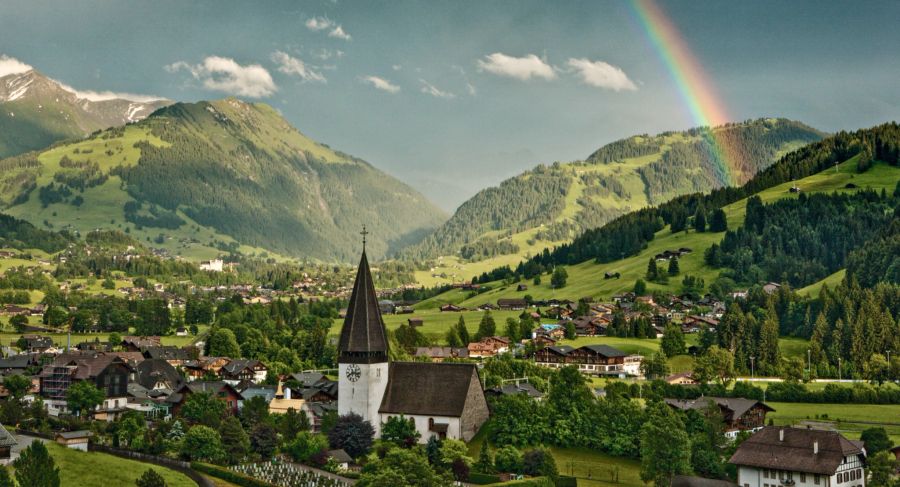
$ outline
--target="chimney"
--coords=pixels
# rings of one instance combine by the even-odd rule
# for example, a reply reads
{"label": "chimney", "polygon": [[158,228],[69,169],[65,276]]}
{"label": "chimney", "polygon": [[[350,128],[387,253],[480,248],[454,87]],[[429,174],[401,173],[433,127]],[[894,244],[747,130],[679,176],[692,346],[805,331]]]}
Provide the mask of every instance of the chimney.
{"label": "chimney", "polygon": [[817,455],[819,450],[819,446],[818,441],[814,441],[813,444],[813,453]]}
{"label": "chimney", "polygon": [[284,388],[284,397],[286,400],[290,400],[291,398],[291,392],[290,388]]}
{"label": "chimney", "polygon": [[784,441],[784,430],[783,428],[779,430],[779,441],[782,442]]}

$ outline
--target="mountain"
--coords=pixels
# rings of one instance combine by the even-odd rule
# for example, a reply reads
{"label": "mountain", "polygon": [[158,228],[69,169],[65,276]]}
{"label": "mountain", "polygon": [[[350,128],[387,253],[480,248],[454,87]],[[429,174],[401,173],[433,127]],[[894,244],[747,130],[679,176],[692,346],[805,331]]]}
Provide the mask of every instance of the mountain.
{"label": "mountain", "polygon": [[[508,267],[495,269],[475,279],[491,290],[475,295],[456,290],[441,294],[421,306],[430,307],[450,302],[471,308],[502,298],[520,298],[530,294],[534,299],[595,297],[604,300],[616,293],[631,291],[638,279],[647,280],[649,261],[657,262],[664,276],[669,272],[664,253],[679,252],[678,274],[646,282],[648,292],[715,292],[719,295],[769,281],[783,283],[807,293],[818,293],[824,282],[832,286],[847,274],[866,286],[882,281],[900,283],[900,259],[897,255],[900,227],[900,143],[900,125],[891,123],[854,132],[841,132],[788,154],[740,187],[723,188],[704,194],[683,195],[660,205],[628,213],[602,227],[590,230],[571,241]],[[720,211],[720,228],[697,231],[692,217],[702,210],[712,222]],[[565,268],[568,278],[565,287],[553,288],[546,273],[555,268]],[[517,291],[516,278],[527,281],[528,291]],[[532,279],[543,274],[539,284]]]}
{"label": "mountain", "polygon": [[362,160],[317,143],[295,129],[270,106],[229,99],[208,102],[178,103],[159,109],[140,122],[99,132],[84,140],[59,144],[48,150],[0,160],[0,202],[8,206],[5,212],[39,225],[83,231],[95,228],[120,228],[155,246],[186,257],[207,258],[219,251],[239,250],[246,253],[272,252],[279,255],[348,262],[359,255],[361,227],[368,226],[370,255],[376,258],[414,242],[441,223],[446,216],[416,191]]}
{"label": "mountain", "polygon": [[59,140],[83,137],[95,131],[141,120],[157,109],[172,103],[167,100],[136,101],[106,96],[84,95],[34,70],[0,77],[0,157],[6,157],[44,148]]}
{"label": "mountain", "polygon": [[723,186],[717,161],[710,153],[711,142],[728,149],[736,184],[742,184],[788,151],[822,138],[822,133],[801,123],[784,119],[760,119],[712,128],[697,128],[682,132],[666,132],[655,136],[641,135],[617,141],[600,148],[583,161],[540,166],[480,192],[460,206],[452,217],[421,243],[403,252],[405,256],[422,259],[444,256],[429,276],[419,276],[423,282],[446,276],[444,281],[465,279],[498,265],[511,264],[546,247],[566,242],[588,229],[599,227],[621,215],[647,206],[661,203],[679,195],[712,190]]}

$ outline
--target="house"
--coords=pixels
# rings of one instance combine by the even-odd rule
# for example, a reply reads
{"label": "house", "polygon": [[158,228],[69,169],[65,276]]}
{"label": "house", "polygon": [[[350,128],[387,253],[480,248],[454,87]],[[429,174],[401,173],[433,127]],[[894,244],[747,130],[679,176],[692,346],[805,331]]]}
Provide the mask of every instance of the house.
{"label": "house", "polygon": [[210,271],[215,272],[222,272],[224,267],[224,262],[220,259],[211,259],[213,260],[201,261],[199,265],[200,270]]}
{"label": "house", "polygon": [[565,345],[560,346],[551,346],[540,349],[534,355],[534,360],[537,365],[556,368],[564,367],[567,363],[568,354],[572,352],[575,348]]}
{"label": "house", "polygon": [[767,294],[772,294],[779,290],[781,287],[781,285],[777,283],[773,282],[768,282],[767,284],[763,285],[762,290]]}
{"label": "house", "polygon": [[380,422],[384,423],[391,417],[400,415],[413,420],[421,436],[420,441],[425,444],[430,437],[460,439],[467,442],[471,440],[489,417],[489,410],[475,364],[459,363],[439,363],[394,362],[389,364],[388,382],[379,411]]}
{"label": "house", "polygon": [[0,465],[7,465],[10,463],[11,455],[11,449],[19,443],[14,436],[4,427],[0,424]]}
{"label": "house", "polygon": [[176,329],[175,335],[181,337],[188,336],[188,329],[183,326],[181,326]]}
{"label": "house", "polygon": [[580,372],[596,375],[607,375],[623,377],[628,376],[641,376],[640,367],[643,357],[639,355],[631,355],[606,345],[587,345],[577,349],[567,346],[553,346],[538,350],[534,356],[535,364],[541,366],[559,368],[571,365],[577,366]]}
{"label": "house", "polygon": [[88,444],[93,432],[86,430],[77,430],[79,431],[60,432],[55,434],[55,442],[68,448],[83,451],[88,451]]}
{"label": "house", "polygon": [[27,334],[21,336],[17,343],[23,351],[31,353],[39,353],[44,352],[54,347],[53,341],[51,337],[37,335]]}
{"label": "house", "polygon": [[423,326],[424,322],[425,321],[421,318],[409,318],[407,321],[409,327],[419,327]]}
{"label": "house", "polygon": [[328,458],[333,459],[337,464],[340,469],[345,470],[349,470],[354,463],[353,459],[346,451],[342,449],[336,450],[329,450],[327,453]]}
{"label": "house", "polygon": [[124,350],[142,352],[145,348],[152,347],[157,347],[161,346],[161,337],[157,336],[151,336],[147,337],[143,336],[123,336],[121,344]]}
{"label": "house", "polygon": [[269,403],[269,412],[273,414],[285,414],[290,408],[297,412],[302,411],[306,402],[304,399],[292,397],[292,392],[290,388],[285,388],[280,381],[274,397]]}
{"label": "house", "polygon": [[183,368],[189,381],[201,379],[208,376],[218,376],[219,370],[232,360],[226,357],[210,357],[201,357],[196,360],[184,361]]}
{"label": "house", "polygon": [[69,387],[73,384],[80,381],[90,381],[104,392],[106,398],[127,398],[127,386],[132,369],[126,360],[114,354],[103,354],[82,356],[71,354],[62,354],[55,359],[53,363],[45,366],[39,375],[40,383],[40,394],[51,409],[57,414],[66,409],[66,397]]}
{"label": "house", "polygon": [[718,320],[710,317],[695,315],[691,315],[683,320],[682,327],[699,328],[707,328],[714,329],[718,326],[719,322]]}
{"label": "house", "polygon": [[190,395],[199,393],[210,394],[226,402],[227,410],[230,414],[237,414],[239,405],[239,401],[243,399],[239,392],[231,385],[223,381],[214,381],[210,382],[202,381],[194,381],[183,384],[167,398],[167,402],[171,405],[173,413],[177,415]]}
{"label": "house", "polygon": [[502,310],[515,310],[513,311],[523,310],[526,308],[527,304],[526,300],[517,298],[502,298],[497,300],[497,306]]}
{"label": "house", "polygon": [[698,383],[692,377],[693,372],[691,371],[689,372],[685,372],[674,374],[669,376],[665,379],[667,383],[674,385],[693,385]]}
{"label": "house", "polygon": [[164,390],[173,391],[179,388],[183,380],[181,376],[175,368],[167,361],[163,359],[156,358],[154,359],[147,359],[138,364],[135,368],[132,380],[148,390],[157,391]]}
{"label": "house", "polygon": [[233,385],[243,381],[247,381],[256,383],[265,382],[268,370],[266,366],[258,360],[248,359],[233,359],[219,369],[218,374],[223,380]]}
{"label": "house", "polygon": [[187,361],[192,357],[188,349],[171,346],[151,346],[143,349],[142,354],[147,359],[161,359],[166,361],[174,367],[180,367]]}
{"label": "house", "polygon": [[459,312],[464,310],[464,308],[458,306],[453,304],[445,304],[440,307],[440,311],[443,312]]}
{"label": "house", "polygon": [[510,340],[505,337],[492,336],[483,338],[480,341],[469,343],[467,347],[469,358],[481,358],[492,357],[496,355],[509,352]]}
{"label": "house", "polygon": [[485,390],[485,394],[489,396],[504,396],[522,394],[526,395],[532,399],[539,400],[543,397],[543,393],[539,391],[531,384],[527,382],[519,382],[515,383],[509,383],[496,387]]}
{"label": "house", "polygon": [[755,432],[765,427],[765,415],[775,410],[763,402],[751,399],[702,396],[696,399],[665,399],[666,404],[675,409],[686,411],[690,410],[705,411],[711,404],[715,404],[719,409],[723,418],[726,437],[735,438],[739,432],[748,431]]}
{"label": "house", "polygon": [[528,286],[525,284],[518,284],[517,287],[517,291],[519,292],[523,292],[528,290]]}
{"label": "house", "polygon": [[533,344],[538,347],[548,347],[556,345],[559,340],[544,335],[540,335],[531,340]]}
{"label": "house", "polygon": [[559,324],[541,324],[532,331],[532,337],[536,338],[539,336],[544,336],[558,340],[565,337],[565,329],[563,325]]}
{"label": "house", "polygon": [[728,462],[737,467],[737,484],[746,487],[778,487],[782,486],[799,487],[865,487],[866,478],[865,467],[866,453],[860,443],[848,440],[838,432],[796,428],[768,426],[762,429],[740,444]]}
{"label": "house", "polygon": [[417,347],[413,357],[419,358],[428,357],[433,362],[441,362],[447,359],[465,358],[469,358],[469,352],[467,348],[441,347]]}

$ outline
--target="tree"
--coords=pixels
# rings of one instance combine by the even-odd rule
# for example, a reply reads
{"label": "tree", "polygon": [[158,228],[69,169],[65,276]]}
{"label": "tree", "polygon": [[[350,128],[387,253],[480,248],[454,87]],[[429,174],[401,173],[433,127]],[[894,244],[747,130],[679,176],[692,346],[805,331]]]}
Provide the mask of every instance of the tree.
{"label": "tree", "polygon": [[456,329],[462,344],[462,346],[467,346],[471,341],[470,336],[464,318],[461,314],[456,325]]}
{"label": "tree", "polygon": [[118,332],[113,332],[108,335],[108,342],[111,348],[115,348],[120,346],[122,342],[122,337]]}
{"label": "tree", "polygon": [[593,401],[593,394],[590,389],[585,378],[573,364],[562,368],[551,378],[550,389],[547,400],[557,414],[563,416],[569,416],[579,411],[586,411]]}
{"label": "tree", "polygon": [[495,336],[496,334],[496,325],[493,317],[490,311],[485,311],[480,322],[475,338],[476,341],[480,340],[486,337]]}
{"label": "tree", "polygon": [[266,421],[269,417],[268,401],[262,396],[253,396],[252,398],[243,402],[243,406],[240,411],[240,418],[242,423],[247,429],[251,430],[257,425]]}
{"label": "tree", "polygon": [[415,423],[413,418],[407,418],[402,415],[398,416],[390,416],[386,422],[382,424],[381,433],[382,440],[392,442],[402,447],[409,448],[417,444],[421,435],[415,427]]}
{"label": "tree", "polygon": [[10,475],[8,468],[4,465],[0,465],[0,487],[15,487],[15,483]]}
{"label": "tree", "polygon": [[278,442],[278,437],[276,429],[268,423],[260,423],[255,426],[250,435],[250,443],[253,451],[257,453],[265,460],[270,459],[276,450]]}
{"label": "tree", "polygon": [[110,290],[115,289],[115,281],[108,276],[107,276],[102,283],[102,287],[105,289]]}
{"label": "tree", "polygon": [[[646,282],[641,279],[637,279],[634,284],[633,291],[636,296],[642,296],[646,294],[647,290]],[[654,263],[655,266],[655,260]]]}
{"label": "tree", "polygon": [[143,473],[140,478],[136,479],[136,487],[166,487],[167,485],[163,477],[158,473],[154,469],[150,468]]}
{"label": "tree", "polygon": [[239,420],[233,416],[229,416],[222,424],[220,431],[221,438],[225,453],[225,458],[228,463],[235,464],[240,463],[247,455],[250,450],[250,441]]}
{"label": "tree", "polygon": [[728,385],[734,377],[734,361],[733,356],[729,351],[714,345],[707,350],[704,354],[697,358],[694,369],[694,378],[702,383],[706,383],[716,380],[724,387]]}
{"label": "tree", "polygon": [[80,415],[82,411],[86,411],[90,412],[103,402],[105,395],[104,391],[99,389],[91,382],[87,380],[82,380],[70,386],[67,391],[66,398],[69,409],[76,415]]}
{"label": "tree", "polygon": [[658,487],[670,486],[673,476],[690,472],[690,440],[681,420],[672,410],[669,406],[661,402],[656,402],[649,406],[649,415],[648,419],[641,428],[640,439],[641,462],[640,477],[645,482],[653,482]]}
{"label": "tree", "polygon": [[328,440],[324,435],[302,430],[296,437],[285,445],[284,448],[295,460],[301,463],[315,463],[320,464],[324,463],[328,448]]}
{"label": "tree", "polygon": [[711,218],[710,225],[710,232],[725,232],[728,228],[727,217],[723,209],[719,208],[714,211]]}
{"label": "tree", "polygon": [[774,303],[770,303],[767,309],[766,316],[760,328],[758,348],[759,352],[759,368],[763,373],[771,375],[776,375],[780,364],[779,335],[779,319],[774,307]]}
{"label": "tree", "polygon": [[53,327],[59,327],[66,323],[68,316],[64,310],[57,306],[50,305],[46,309],[43,316],[43,324]]}
{"label": "tree", "polygon": [[283,437],[289,439],[294,438],[300,431],[306,431],[310,429],[310,423],[305,411],[298,411],[293,408],[289,408],[286,412],[282,414],[278,421],[278,428]]}
{"label": "tree", "polygon": [[213,356],[221,357],[240,358],[241,354],[240,347],[233,331],[229,329],[217,327],[209,336],[208,341],[208,355]]}
{"label": "tree", "polygon": [[358,458],[367,454],[372,445],[374,436],[374,429],[371,423],[355,413],[351,413],[339,417],[336,424],[328,433],[328,438],[331,448],[336,449],[342,449],[353,458]]}
{"label": "tree", "polygon": [[648,281],[655,281],[659,277],[659,273],[656,261],[656,259],[651,257],[649,260],[647,268],[646,277]]}
{"label": "tree", "polygon": [[669,259],[668,268],[668,276],[677,276],[680,271],[679,265],[679,261],[677,257],[673,257]]}
{"label": "tree", "polygon": [[861,434],[860,439],[865,445],[866,452],[869,456],[873,456],[879,452],[888,450],[892,448],[893,444],[885,429],[882,427],[873,427],[864,430]]}
{"label": "tree", "polygon": [[498,450],[495,456],[495,467],[498,472],[511,473],[521,473],[523,469],[523,457],[521,451],[510,445],[508,445]]}
{"label": "tree", "polygon": [[557,266],[554,270],[551,276],[551,286],[555,289],[560,289],[566,286],[568,276],[567,272],[563,266]]}
{"label": "tree", "polygon": [[425,452],[428,460],[431,465],[435,466],[440,465],[441,457],[440,450],[441,444],[441,440],[436,436],[431,436],[426,443]]}
{"label": "tree", "polygon": [[23,315],[16,315],[10,318],[10,324],[18,333],[22,333],[28,325],[28,318]]}
{"label": "tree", "polygon": [[488,441],[483,441],[479,452],[479,456],[477,461],[473,467],[476,472],[490,474],[495,473],[496,471],[493,458]]}
{"label": "tree", "polygon": [[429,463],[422,449],[406,449],[394,447],[387,451],[383,458],[376,458],[368,462],[362,471],[359,481],[356,485],[360,487],[397,487],[401,486],[430,487],[442,487],[451,485],[450,479],[443,477],[436,472]]}
{"label": "tree", "polygon": [[565,338],[571,340],[576,338],[577,333],[576,324],[572,321],[567,321],[565,325]]}
{"label": "tree", "polygon": [[684,334],[680,326],[672,325],[667,325],[664,331],[660,346],[663,354],[669,358],[686,353],[686,347]]}
{"label": "tree", "polygon": [[193,461],[201,461],[214,463],[220,461],[225,455],[220,436],[217,431],[207,426],[201,425],[197,425],[190,428],[184,438],[181,450],[181,455]]}
{"label": "tree", "polygon": [[463,343],[455,326],[451,326],[447,331],[445,336],[445,340],[448,346],[454,348],[459,348],[465,346]]}
{"label": "tree", "polygon": [[28,392],[32,386],[31,380],[26,375],[7,375],[3,380],[3,386],[8,392],[11,397],[19,402]]}
{"label": "tree", "polygon": [[217,428],[226,414],[227,406],[225,402],[219,399],[211,393],[201,392],[197,392],[189,394],[180,410],[180,416],[191,422]]}
{"label": "tree", "polygon": [[663,352],[659,351],[653,355],[651,359],[644,359],[641,363],[641,373],[649,380],[654,380],[664,378],[669,375],[669,370],[667,358]]}
{"label": "tree", "polygon": [[526,451],[523,456],[523,470],[526,475],[547,477],[555,485],[558,479],[559,473],[554,458],[548,449],[542,447]]}
{"label": "tree", "polygon": [[45,445],[40,440],[34,440],[31,444],[21,452],[19,457],[13,463],[17,483],[21,486],[36,487],[59,487],[60,483],[59,468],[55,466],[55,463]]}
{"label": "tree", "polygon": [[868,454],[868,472],[870,477],[867,483],[868,487],[891,487],[896,485],[896,481],[892,481],[892,477],[898,466],[895,456],[889,452],[885,451],[881,451],[876,454]]}
{"label": "tree", "polygon": [[693,223],[694,227],[697,232],[704,232],[706,229],[706,212],[702,205],[697,208],[694,216]]}

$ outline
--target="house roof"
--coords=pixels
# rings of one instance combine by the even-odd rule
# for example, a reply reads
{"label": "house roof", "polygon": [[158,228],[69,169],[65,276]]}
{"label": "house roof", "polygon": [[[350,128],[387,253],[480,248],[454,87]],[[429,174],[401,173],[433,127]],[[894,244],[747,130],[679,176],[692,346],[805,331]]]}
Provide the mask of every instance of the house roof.
{"label": "house roof", "polygon": [[0,424],[0,446],[6,447],[10,447],[19,443],[14,436],[4,427]]}
{"label": "house roof", "polygon": [[768,411],[774,411],[774,409],[764,403],[753,399],[739,398],[729,398],[705,396],[695,399],[665,399],[666,403],[675,408],[685,410],[703,410],[708,407],[709,401],[713,401],[721,408],[732,411],[732,417],[737,418],[742,416],[753,407],[759,405]]}
{"label": "house roof", "polygon": [[181,381],[181,377],[177,370],[165,360],[160,358],[154,358],[145,360],[136,366],[137,378],[137,382],[149,389],[153,389],[157,382],[168,382],[172,388],[176,388]]}
{"label": "house roof", "polygon": [[303,405],[307,402],[303,399],[294,398],[290,399],[280,398],[276,397],[269,402],[269,411],[272,413],[280,413],[278,414],[286,413],[288,409],[293,409],[296,411],[300,411]]}
{"label": "house roof", "polygon": [[229,374],[237,374],[245,369],[249,368],[251,369],[256,366],[259,362],[258,360],[250,359],[233,359],[228,363],[221,368],[220,371],[223,370]]}
{"label": "house roof", "polygon": [[341,449],[335,450],[328,450],[328,456],[333,459],[339,463],[352,463],[354,460],[345,450]]}
{"label": "house roof", "polygon": [[380,413],[415,415],[460,417],[464,409],[470,387],[473,381],[479,381],[475,364],[457,363],[391,362],[389,370],[389,378],[384,397],[379,409]]}
{"label": "house roof", "polygon": [[75,431],[63,432],[59,432],[55,435],[58,437],[61,437],[65,439],[69,439],[88,438],[92,436],[92,432],[87,430],[79,430]]}
{"label": "house roof", "polygon": [[597,354],[602,355],[609,358],[620,357],[624,357],[628,355],[622,351],[607,345],[588,345],[581,347],[592,351]]}
{"label": "house roof", "polygon": [[506,395],[525,394],[533,398],[540,398],[544,395],[531,384],[526,382],[527,383],[513,384],[507,384],[489,389],[490,392],[499,395]]}
{"label": "house roof", "polygon": [[160,358],[170,360],[186,360],[190,359],[190,355],[187,350],[173,346],[153,346],[144,348],[144,356],[148,358]]}
{"label": "house roof", "polygon": [[363,251],[354,284],[347,310],[347,314],[342,327],[338,346],[339,362],[348,363],[377,363],[387,361],[388,345],[387,333],[381,315],[376,294],[365,251]]}
{"label": "house roof", "polygon": [[[832,475],[841,464],[845,456],[862,455],[863,451],[860,447],[836,432],[807,429],[774,427],[770,426],[762,429],[741,444],[728,462],[737,465]],[[814,453],[814,443],[818,443],[818,453]]]}
{"label": "house roof", "polygon": [[326,378],[324,374],[317,372],[303,372],[299,373],[290,374],[292,378],[303,386],[306,387],[310,387],[321,381]]}

